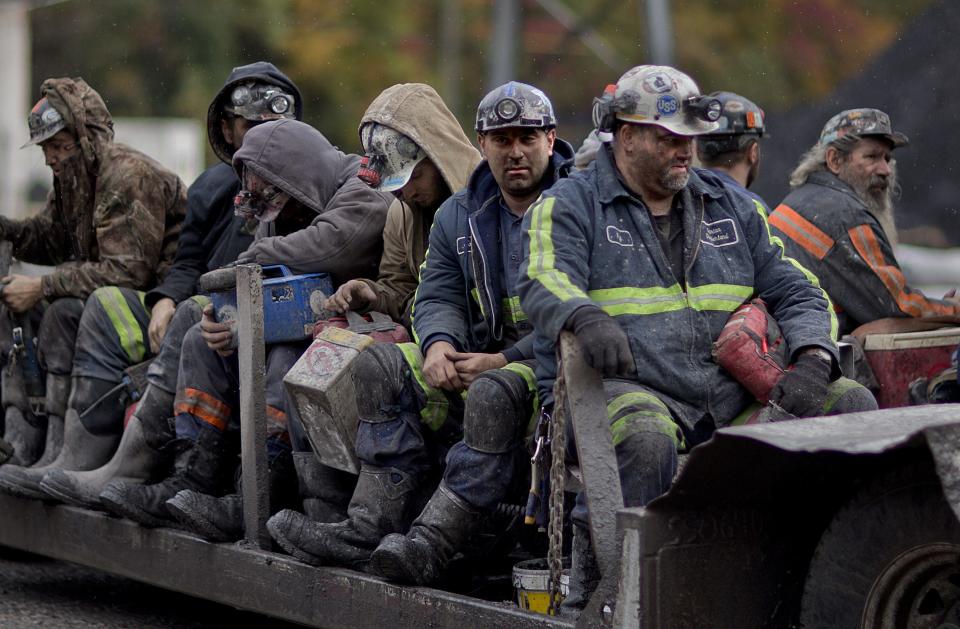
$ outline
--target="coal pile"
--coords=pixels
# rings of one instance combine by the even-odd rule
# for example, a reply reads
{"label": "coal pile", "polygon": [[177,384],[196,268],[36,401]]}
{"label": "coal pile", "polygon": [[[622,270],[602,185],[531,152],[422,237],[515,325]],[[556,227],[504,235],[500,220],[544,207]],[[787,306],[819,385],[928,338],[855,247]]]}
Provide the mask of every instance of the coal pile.
{"label": "coal pile", "polygon": [[960,245],[960,151],[955,151],[960,143],[960,54],[957,49],[956,36],[960,31],[960,1],[943,0],[928,9],[908,25],[890,47],[857,76],[840,85],[823,101],[803,105],[785,112],[768,112],[767,125],[772,137],[763,146],[764,154],[761,175],[754,188],[774,207],[789,192],[788,177],[803,152],[812,146],[828,118],[841,110],[858,107],[876,107],[890,114],[894,128],[908,135],[911,145],[895,151],[903,194],[897,203],[897,222],[900,229],[927,226],[939,227],[954,247]]}

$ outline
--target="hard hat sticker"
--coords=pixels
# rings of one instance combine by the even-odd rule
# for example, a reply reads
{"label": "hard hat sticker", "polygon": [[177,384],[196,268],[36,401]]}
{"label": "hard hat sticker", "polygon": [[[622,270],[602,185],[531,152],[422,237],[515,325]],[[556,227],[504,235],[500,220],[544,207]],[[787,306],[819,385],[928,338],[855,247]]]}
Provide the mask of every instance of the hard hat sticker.
{"label": "hard hat sticker", "polygon": [[680,105],[679,100],[675,97],[671,95],[661,95],[657,101],[657,111],[662,116],[673,116],[679,111]]}

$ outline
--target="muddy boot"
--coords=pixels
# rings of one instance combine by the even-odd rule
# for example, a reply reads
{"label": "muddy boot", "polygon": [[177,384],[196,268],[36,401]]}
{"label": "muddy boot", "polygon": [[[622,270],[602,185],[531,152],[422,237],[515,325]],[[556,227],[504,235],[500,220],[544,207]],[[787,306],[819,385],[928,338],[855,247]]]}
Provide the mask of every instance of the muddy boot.
{"label": "muddy boot", "polygon": [[[244,536],[243,506],[241,484],[237,482],[238,493],[218,497],[191,490],[182,491],[166,502],[167,511],[188,530],[211,541],[222,542],[236,541]],[[296,503],[296,483],[290,452],[285,452],[275,457],[270,463],[269,468],[268,490],[270,499],[269,509],[271,514]]]}
{"label": "muddy boot", "polygon": [[396,533],[385,536],[372,555],[367,569],[370,573],[398,583],[418,585],[431,585],[438,582],[449,562],[462,546],[476,531],[482,521],[483,514],[450,490],[442,482],[407,535]]}
{"label": "muddy boot", "polygon": [[592,547],[589,531],[581,525],[573,524],[573,531],[569,592],[565,599],[561,604],[559,613],[561,617],[577,619],[588,603],[599,583],[601,576]]}
{"label": "muddy boot", "polygon": [[62,448],[64,437],[64,419],[71,387],[71,379],[69,375],[62,375],[48,374],[46,380],[45,409],[47,416],[47,425],[43,455],[30,467],[41,467],[48,466],[56,460]]}
{"label": "muddy boot", "polygon": [[109,482],[115,480],[130,484],[140,484],[161,479],[169,472],[174,452],[168,445],[176,438],[168,417],[172,416],[173,395],[153,386],[149,386],[124,431],[117,451],[107,464],[92,471],[79,472],[75,471],[55,470],[47,474],[41,482],[41,489],[53,498],[67,503],[90,508],[101,508],[99,496]]}
{"label": "muddy boot", "polygon": [[386,534],[406,530],[418,505],[418,483],[413,476],[393,468],[382,468],[364,465],[361,470],[354,494],[348,508],[348,519],[338,523],[317,523],[302,513],[291,510],[284,510],[269,519],[266,525],[273,538],[282,548],[299,560],[314,565],[337,565],[363,570],[372,552]]}
{"label": "muddy boot", "polygon": [[9,465],[28,466],[37,462],[41,456],[45,447],[46,427],[46,418],[35,415],[29,411],[25,413],[15,406],[8,406],[5,410],[5,428],[3,439],[12,447],[14,452],[4,467]]}
{"label": "muddy boot", "polygon": [[6,465],[0,468],[0,491],[27,498],[44,499],[49,497],[40,487],[40,482],[47,473],[55,469],[76,470],[83,471],[97,468],[109,460],[115,449],[119,440],[119,434],[97,435],[89,432],[83,424],[75,410],[69,408],[64,421],[64,433],[63,446],[55,460],[44,466],[25,467]]}
{"label": "muddy boot", "polygon": [[202,493],[215,494],[221,489],[226,470],[233,460],[227,453],[225,435],[217,430],[203,428],[200,432],[198,440],[194,443],[183,439],[176,447],[181,450],[176,456],[173,475],[158,483],[150,485],[130,484],[120,481],[110,481],[100,496],[101,504],[109,511],[119,516],[128,518],[146,526],[156,527],[169,526],[173,520],[166,508],[166,502],[182,490],[191,489]]}
{"label": "muddy boot", "polygon": [[322,523],[340,522],[347,518],[347,509],[357,483],[357,476],[322,464],[313,452],[294,452],[293,457],[304,513],[312,520]]}

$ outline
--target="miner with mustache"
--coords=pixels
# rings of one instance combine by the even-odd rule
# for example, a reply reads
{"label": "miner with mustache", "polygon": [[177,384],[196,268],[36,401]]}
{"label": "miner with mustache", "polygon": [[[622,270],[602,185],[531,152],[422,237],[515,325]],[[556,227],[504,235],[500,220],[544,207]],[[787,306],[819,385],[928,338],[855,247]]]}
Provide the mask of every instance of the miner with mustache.
{"label": "miner with mustache", "polygon": [[790,178],[792,190],[769,218],[773,233],[782,239],[788,253],[816,275],[832,300],[839,319],[841,335],[850,332],[860,325],[884,318],[903,318],[903,324],[910,325],[910,318],[949,317],[960,315],[960,298],[950,295],[942,300],[929,298],[907,284],[893,251],[896,238],[892,199],[898,190],[892,151],[909,143],[905,134],[893,130],[889,116],[878,109],[863,108],[841,111],[826,123],[817,142],[802,158]]}

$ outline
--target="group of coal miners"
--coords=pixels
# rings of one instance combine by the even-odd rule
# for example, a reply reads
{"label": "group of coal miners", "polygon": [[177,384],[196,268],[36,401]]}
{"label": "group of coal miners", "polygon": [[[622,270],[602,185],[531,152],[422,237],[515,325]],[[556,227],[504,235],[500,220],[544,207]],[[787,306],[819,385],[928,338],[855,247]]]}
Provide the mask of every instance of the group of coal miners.
{"label": "group of coal miners", "polygon": [[[266,409],[270,499],[269,532],[281,549],[309,564],[351,567],[403,584],[443,585],[446,568],[500,504],[522,502],[530,485],[530,437],[541,413],[552,413],[560,332],[572,331],[591,366],[601,373],[625,506],[642,506],[668,490],[683,454],[721,429],[754,416],[761,402],[714,359],[713,344],[736,309],[762,299],[786,346],[784,372],[767,402],[793,418],[876,409],[871,390],[840,373],[837,339],[862,324],[885,317],[912,318],[960,314],[959,298],[931,299],[908,286],[894,256],[893,192],[897,189],[892,151],[908,144],[883,111],[868,108],[845,110],[829,120],[791,176],[791,193],[773,210],[749,188],[759,173],[766,122],[760,106],[730,91],[702,95],[693,78],[671,67],[644,65],[630,69],[594,101],[594,130],[577,151],[559,136],[558,117],[545,91],[513,80],[487,93],[476,110],[474,144],[432,86],[414,83],[390,86],[371,102],[357,126],[364,155],[344,153],[303,120],[304,100],[295,83],[269,62],[235,68],[207,109],[208,140],[220,162],[204,171],[189,188],[149,156],[113,141],[113,122],[101,96],[81,79],[48,79],[28,119],[30,145],[39,145],[53,174],[53,188],[42,211],[25,221],[0,217],[0,238],[10,241],[16,260],[53,267],[42,276],[2,277],[0,336],[5,463],[0,468],[0,492],[101,509],[152,527],[181,525],[213,541],[234,541],[245,534],[238,476],[240,386],[236,347],[247,342],[198,289],[200,275],[231,264],[285,265],[297,273],[327,273],[336,287],[323,306],[330,313],[383,311],[412,332],[415,343],[376,343],[357,357],[352,374],[357,394],[356,475],[320,463],[282,382],[311,339],[266,347]],[[599,578],[588,532],[589,507],[581,492],[574,507],[571,581],[563,612],[576,615]],[[151,359],[144,389],[129,417],[128,369]]]}

